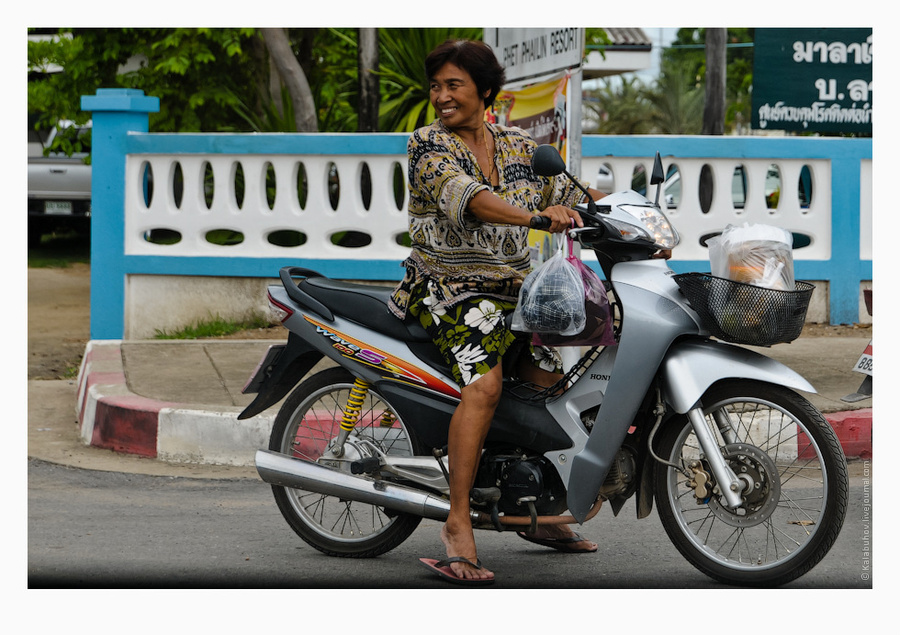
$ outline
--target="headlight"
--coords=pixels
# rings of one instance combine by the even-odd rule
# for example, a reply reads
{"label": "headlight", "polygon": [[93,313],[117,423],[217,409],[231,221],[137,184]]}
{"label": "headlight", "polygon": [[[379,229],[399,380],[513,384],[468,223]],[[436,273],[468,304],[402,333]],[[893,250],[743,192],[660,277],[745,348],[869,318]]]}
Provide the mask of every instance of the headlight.
{"label": "headlight", "polygon": [[666,217],[660,210],[653,206],[620,205],[619,208],[634,217],[641,225],[646,233],[646,238],[654,243],[658,249],[671,249],[678,245],[680,241],[679,236]]}
{"label": "headlight", "polygon": [[628,222],[611,218],[605,218],[604,220],[607,225],[610,226],[618,232],[619,238],[628,242],[641,239],[649,241],[653,241],[653,237],[641,226]]}

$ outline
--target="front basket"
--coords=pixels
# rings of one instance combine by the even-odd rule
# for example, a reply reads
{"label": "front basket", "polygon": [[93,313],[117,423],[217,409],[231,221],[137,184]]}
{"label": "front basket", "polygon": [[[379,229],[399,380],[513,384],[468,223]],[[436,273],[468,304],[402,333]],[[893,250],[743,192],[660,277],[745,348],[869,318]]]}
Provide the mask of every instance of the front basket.
{"label": "front basket", "polygon": [[794,291],[776,290],[733,281],[703,273],[687,273],[673,276],[675,281],[690,304],[700,317],[701,324],[712,336],[732,343],[756,346],[769,346],[779,343],[790,342],[799,337],[804,324],[811,296],[815,286],[807,282],[796,281]]}

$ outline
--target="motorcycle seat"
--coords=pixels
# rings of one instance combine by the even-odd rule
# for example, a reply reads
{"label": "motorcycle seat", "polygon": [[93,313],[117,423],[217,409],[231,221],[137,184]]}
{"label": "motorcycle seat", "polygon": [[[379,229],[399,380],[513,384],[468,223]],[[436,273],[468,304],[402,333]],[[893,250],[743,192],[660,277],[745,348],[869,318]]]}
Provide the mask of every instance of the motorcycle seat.
{"label": "motorcycle seat", "polygon": [[299,290],[322,304],[336,315],[398,340],[406,342],[432,342],[431,338],[420,324],[414,320],[403,321],[392,313],[388,305],[393,288],[389,287],[359,284],[317,276],[305,278],[298,285]]}

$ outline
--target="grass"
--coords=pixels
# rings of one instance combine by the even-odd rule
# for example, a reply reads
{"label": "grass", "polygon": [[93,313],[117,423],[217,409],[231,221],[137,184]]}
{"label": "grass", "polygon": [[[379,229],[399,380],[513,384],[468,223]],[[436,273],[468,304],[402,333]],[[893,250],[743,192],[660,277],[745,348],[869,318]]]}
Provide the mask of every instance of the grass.
{"label": "grass", "polygon": [[73,231],[43,235],[40,246],[28,249],[28,260],[27,267],[32,268],[65,268],[74,263],[90,263],[90,237]]}
{"label": "grass", "polygon": [[201,320],[175,331],[156,330],[154,339],[169,340],[197,339],[219,337],[225,336],[245,330],[270,327],[269,322],[264,318],[257,316],[248,320],[240,321],[227,320],[217,315],[205,320]]}

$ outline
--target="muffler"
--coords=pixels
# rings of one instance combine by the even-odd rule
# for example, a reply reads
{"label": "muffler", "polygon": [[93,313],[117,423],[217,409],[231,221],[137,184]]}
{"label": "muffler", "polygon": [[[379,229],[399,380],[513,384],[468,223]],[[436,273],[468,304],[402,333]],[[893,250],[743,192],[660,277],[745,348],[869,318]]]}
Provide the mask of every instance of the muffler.
{"label": "muffler", "polygon": [[451,509],[448,501],[405,486],[346,473],[329,467],[266,450],[258,450],[255,457],[256,468],[263,481],[275,485],[305,490],[379,506],[396,511],[441,521],[446,520]]}

